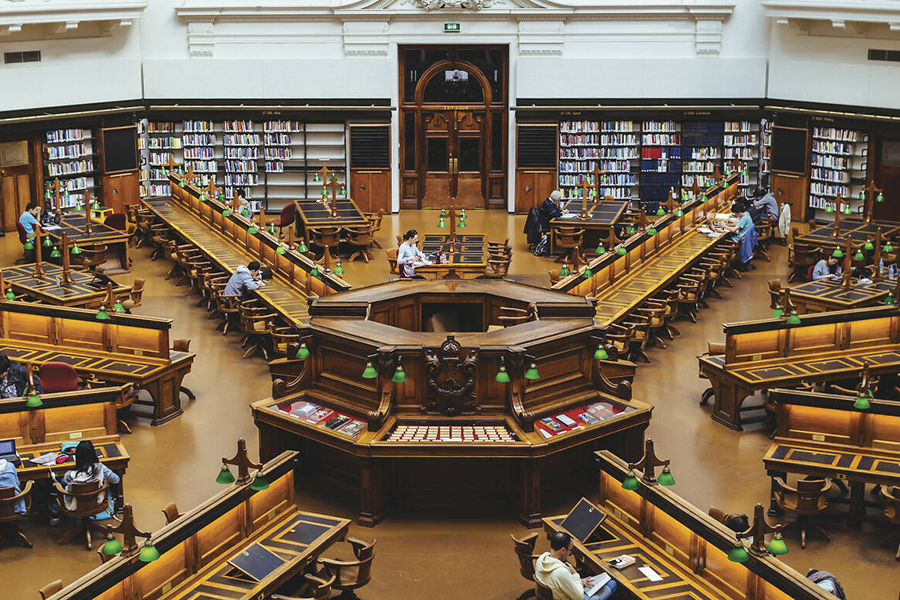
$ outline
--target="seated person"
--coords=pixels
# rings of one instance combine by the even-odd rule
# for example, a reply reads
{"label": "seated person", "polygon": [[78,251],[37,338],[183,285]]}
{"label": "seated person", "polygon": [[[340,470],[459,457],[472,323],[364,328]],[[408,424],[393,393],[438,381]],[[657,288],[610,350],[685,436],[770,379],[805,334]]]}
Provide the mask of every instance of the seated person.
{"label": "seated person", "polygon": [[[105,482],[118,485],[120,477],[113,471],[99,461],[95,448],[90,440],[83,440],[78,443],[75,452],[75,469],[66,472],[61,483],[68,492],[73,484],[99,481],[101,485]],[[77,499],[65,497],[66,509],[71,511],[77,509]],[[102,502],[105,492],[98,496],[98,502]],[[56,480],[51,468],[51,477]]]}
{"label": "seated person", "polygon": [[732,209],[733,214],[737,221],[736,225],[724,225],[720,228],[728,232],[727,239],[734,241],[740,241],[753,225],[752,217],[748,213],[745,204],[739,200],[733,204]]}
{"label": "seated person", "polygon": [[16,387],[14,379],[9,374],[11,364],[7,356],[3,354],[0,354],[0,398],[4,399],[11,398],[15,398],[19,396]]}
{"label": "seated person", "polygon": [[773,218],[777,220],[779,217],[779,209],[777,201],[772,193],[762,188],[757,188],[753,193],[754,200],[752,205],[759,210],[767,213]]}
{"label": "seated person", "polygon": [[814,583],[819,587],[832,594],[840,600],[847,600],[846,594],[841,584],[834,575],[826,571],[821,571],[811,568],[807,575],[807,579]]}
{"label": "seated person", "polygon": [[415,277],[415,268],[432,264],[425,257],[417,247],[418,239],[418,235],[416,230],[408,230],[403,237],[403,242],[398,249],[397,262],[402,277],[410,278]]}
{"label": "seated person", "polygon": [[538,215],[538,225],[542,233],[550,230],[549,224],[552,219],[557,218],[568,212],[560,207],[560,203],[562,199],[562,193],[558,190],[554,190],[547,199],[543,201],[539,208]]}
{"label": "seated person", "polygon": [[554,600],[605,600],[613,594],[617,587],[617,582],[613,579],[608,582],[593,596],[588,596],[583,589],[591,586],[591,578],[581,578],[573,566],[567,562],[567,558],[572,554],[574,544],[570,535],[564,532],[556,532],[550,539],[551,550],[540,555],[535,563],[535,576],[537,580],[551,589]]}
{"label": "seated person", "polygon": [[25,210],[18,219],[19,224],[21,224],[28,236],[34,234],[35,226],[38,226],[38,217],[41,211],[40,207],[33,202],[29,202],[26,206]]}
{"label": "seated person", "polygon": [[[16,495],[21,492],[19,481],[15,465],[4,459],[0,459],[0,488],[6,488],[13,487]],[[26,510],[24,499],[20,499],[15,502],[13,509],[16,514],[24,514]]]}
{"label": "seated person", "polygon": [[834,279],[840,278],[842,275],[842,270],[839,264],[840,260],[833,256],[830,255],[825,258],[818,261],[813,270],[813,280]]}
{"label": "seated person", "polygon": [[746,208],[747,214],[751,217],[751,221],[753,222],[754,226],[758,226],[762,225],[763,221],[763,214],[746,199],[742,199],[742,202]]}
{"label": "seated person", "polygon": [[223,293],[225,295],[240,296],[242,300],[249,300],[252,296],[250,292],[265,285],[260,272],[260,263],[257,261],[251,261],[247,266],[239,265],[227,283]]}

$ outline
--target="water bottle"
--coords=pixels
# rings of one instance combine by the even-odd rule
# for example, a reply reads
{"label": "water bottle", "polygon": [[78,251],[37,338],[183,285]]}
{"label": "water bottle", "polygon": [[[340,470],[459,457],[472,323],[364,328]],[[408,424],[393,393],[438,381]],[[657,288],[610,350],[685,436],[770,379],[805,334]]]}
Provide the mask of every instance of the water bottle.
{"label": "water bottle", "polygon": [[883,268],[884,264],[883,259],[880,259],[879,264],[878,272],[879,276],[883,276],[884,272],[884,270]]}

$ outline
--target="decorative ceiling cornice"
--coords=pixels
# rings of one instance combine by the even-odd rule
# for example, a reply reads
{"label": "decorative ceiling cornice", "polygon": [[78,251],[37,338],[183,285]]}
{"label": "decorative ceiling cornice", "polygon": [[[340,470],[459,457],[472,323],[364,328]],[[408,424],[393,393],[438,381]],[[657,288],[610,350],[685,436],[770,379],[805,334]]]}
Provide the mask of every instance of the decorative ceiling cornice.
{"label": "decorative ceiling cornice", "polygon": [[24,25],[54,24],[58,23],[67,24],[69,29],[77,28],[78,23],[87,22],[117,21],[127,26],[132,20],[140,18],[148,5],[148,0],[95,0],[91,1],[71,0],[29,0],[12,2],[7,0],[0,0],[0,27],[17,29]]}
{"label": "decorative ceiling cornice", "polygon": [[830,21],[836,29],[844,29],[847,23],[887,23],[893,31],[900,30],[900,2],[892,0],[869,1],[865,0],[764,0],[761,3],[764,8],[766,16],[775,19],[778,24],[790,24],[792,20],[813,21]]}

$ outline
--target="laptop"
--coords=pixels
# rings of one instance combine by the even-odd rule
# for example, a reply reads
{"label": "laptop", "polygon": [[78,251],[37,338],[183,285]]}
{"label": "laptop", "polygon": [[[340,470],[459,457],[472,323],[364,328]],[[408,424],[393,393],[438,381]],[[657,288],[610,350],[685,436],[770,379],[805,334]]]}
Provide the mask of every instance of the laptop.
{"label": "laptop", "polygon": [[0,459],[4,459],[12,463],[18,468],[21,464],[21,460],[17,454],[16,449],[15,440],[0,440]]}

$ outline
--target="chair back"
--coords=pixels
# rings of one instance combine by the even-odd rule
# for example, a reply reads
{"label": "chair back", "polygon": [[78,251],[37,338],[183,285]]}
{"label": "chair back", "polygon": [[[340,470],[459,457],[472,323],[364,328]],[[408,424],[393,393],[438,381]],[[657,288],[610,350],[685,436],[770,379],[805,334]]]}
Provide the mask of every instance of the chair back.
{"label": "chair back", "polygon": [[560,279],[559,270],[555,269],[553,269],[548,271],[549,277],[550,279],[550,283],[553,284],[557,283]]}
{"label": "chair back", "polygon": [[284,227],[292,224],[294,221],[296,213],[296,207],[292,201],[283,207],[280,213],[279,221],[275,225],[278,227]]}
{"label": "chair back", "polygon": [[371,568],[375,553],[374,549],[377,539],[369,543],[349,536],[347,541],[351,544],[354,553],[359,563],[356,585],[361,586],[368,582],[371,578]]}
{"label": "chair back", "polygon": [[262,335],[269,334],[273,328],[272,321],[276,315],[267,312],[269,308],[257,306],[253,300],[248,302],[241,302],[239,306],[240,322],[240,328],[245,334]]}
{"label": "chair back", "polygon": [[369,222],[372,228],[372,233],[378,232],[381,228],[384,215],[382,210],[380,210],[376,213],[365,213],[365,216]]}
{"label": "chair back", "polygon": [[583,241],[584,229],[577,229],[569,227],[559,227],[553,230],[556,237],[556,244],[562,247],[569,248],[580,247]]}
{"label": "chair back", "polygon": [[78,382],[77,372],[73,366],[67,363],[50,361],[43,364],[40,368],[41,383],[43,388],[44,393],[53,393],[71,391],[77,390],[81,388]]}
{"label": "chair back", "polygon": [[[13,486],[0,488],[0,523],[20,520],[25,519],[31,507],[31,496],[33,481],[27,481],[21,492],[17,494]],[[15,505],[22,500],[25,504],[25,513],[19,513],[15,512]]]}
{"label": "chair back", "polygon": [[166,520],[166,524],[170,524],[181,516],[181,514],[178,509],[176,503],[172,502],[163,507],[162,511]]}
{"label": "chair back", "polygon": [[345,229],[348,237],[347,242],[352,245],[357,246],[367,246],[371,244],[373,239],[373,228],[370,224],[365,226],[353,227],[349,227]]}
{"label": "chair back", "polygon": [[775,499],[778,506],[787,511],[799,514],[813,514],[821,512],[828,507],[828,494],[832,485],[830,479],[808,479],[798,480],[796,488],[789,486],[779,477],[773,477]]}
{"label": "chair back", "polygon": [[881,493],[884,511],[884,516],[894,523],[900,524],[900,487],[894,486],[882,486]]}
{"label": "chair back", "polygon": [[134,303],[134,306],[141,306],[142,296],[144,289],[145,284],[145,280],[140,278],[136,278],[133,283],[132,289],[130,295],[131,299]]}
{"label": "chair back", "polygon": [[68,508],[67,502],[59,502],[61,511],[73,517],[81,517],[94,516],[103,512],[108,508],[107,496],[106,492],[109,487],[109,483],[97,481],[83,483],[73,483],[68,491],[56,482],[54,488],[67,500],[73,499],[76,503],[72,508]]}
{"label": "chair back", "polygon": [[42,599],[45,600],[63,589],[63,581],[59,579],[39,589],[39,593]]}
{"label": "chair back", "polygon": [[126,221],[127,221],[125,213],[112,213],[104,219],[104,224],[115,229],[122,231],[126,230]]}
{"label": "chair back", "polygon": [[173,340],[172,347],[173,351],[184,352],[189,352],[190,344],[192,339],[177,339]]}
{"label": "chair back", "polygon": [[539,581],[536,576],[532,578],[535,584],[535,596],[536,600],[553,600],[553,594],[552,589]]}
{"label": "chair back", "polygon": [[27,240],[27,233],[24,227],[21,223],[17,221],[16,226],[20,242],[23,246]]}
{"label": "chair back", "polygon": [[338,246],[340,239],[341,227],[331,227],[313,228],[311,227],[307,229],[311,243],[318,246]]}
{"label": "chair back", "polygon": [[398,248],[392,248],[385,251],[389,263],[390,271],[393,275],[397,273],[397,266]]}
{"label": "chair back", "polygon": [[513,541],[516,556],[519,562],[520,573],[527,581],[532,581],[535,573],[534,561],[537,557],[534,554],[534,550],[538,536],[538,532],[532,532],[520,540],[511,534],[510,536]]}

